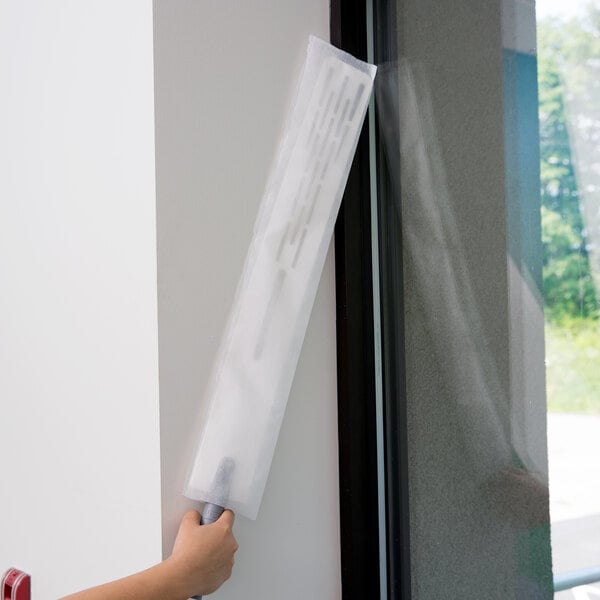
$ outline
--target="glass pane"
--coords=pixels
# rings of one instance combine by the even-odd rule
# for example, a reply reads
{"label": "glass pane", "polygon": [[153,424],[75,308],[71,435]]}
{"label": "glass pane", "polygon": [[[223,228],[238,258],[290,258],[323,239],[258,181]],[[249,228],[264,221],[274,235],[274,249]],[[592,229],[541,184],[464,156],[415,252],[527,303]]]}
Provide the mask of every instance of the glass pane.
{"label": "glass pane", "polygon": [[[600,450],[600,334],[598,303],[598,283],[600,279],[600,66],[600,6],[596,3],[576,1],[564,3],[541,0],[538,4],[538,59],[543,259],[550,484],[550,506],[554,572],[557,577],[600,564],[600,479],[594,475]],[[600,597],[600,582],[557,593],[555,597],[561,600],[576,600]]]}
{"label": "glass pane", "polygon": [[[411,598],[418,600],[445,598],[500,600],[550,599],[554,596],[550,533],[544,345],[543,251],[540,206],[540,161],[535,6],[527,0],[439,2],[435,0],[400,0],[393,4],[396,56],[380,63],[377,102],[381,146],[376,156],[380,178],[378,192],[384,371],[384,390],[391,370],[385,359],[393,342],[387,334],[394,320],[402,320],[404,353],[397,371],[405,374],[404,395],[386,393],[388,418],[393,404],[406,403],[410,532]],[[403,279],[403,305],[393,292],[399,272]],[[388,448],[395,432],[388,426]],[[389,233],[396,226],[402,238]]]}

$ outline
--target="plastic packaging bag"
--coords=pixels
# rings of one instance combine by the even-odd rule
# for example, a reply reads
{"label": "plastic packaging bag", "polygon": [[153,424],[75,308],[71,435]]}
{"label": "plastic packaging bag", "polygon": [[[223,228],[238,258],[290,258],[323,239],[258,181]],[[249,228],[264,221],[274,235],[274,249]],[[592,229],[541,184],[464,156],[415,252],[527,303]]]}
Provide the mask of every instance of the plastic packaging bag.
{"label": "plastic packaging bag", "polygon": [[248,254],[208,389],[208,411],[184,491],[185,496],[226,507],[253,519],[257,516],[296,367],[337,214],[371,93],[376,68],[360,61],[318,39],[311,36],[294,106],[289,115],[284,135],[261,204]]}

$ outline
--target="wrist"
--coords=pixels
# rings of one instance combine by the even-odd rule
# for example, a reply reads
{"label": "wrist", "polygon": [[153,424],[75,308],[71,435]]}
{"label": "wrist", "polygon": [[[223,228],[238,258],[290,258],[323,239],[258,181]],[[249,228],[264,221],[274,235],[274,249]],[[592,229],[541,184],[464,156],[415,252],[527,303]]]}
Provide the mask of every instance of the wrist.
{"label": "wrist", "polygon": [[169,598],[177,598],[183,600],[187,600],[197,592],[190,589],[190,584],[186,575],[185,569],[174,557],[170,557],[154,567],[160,572],[161,579],[165,581],[169,588]]}

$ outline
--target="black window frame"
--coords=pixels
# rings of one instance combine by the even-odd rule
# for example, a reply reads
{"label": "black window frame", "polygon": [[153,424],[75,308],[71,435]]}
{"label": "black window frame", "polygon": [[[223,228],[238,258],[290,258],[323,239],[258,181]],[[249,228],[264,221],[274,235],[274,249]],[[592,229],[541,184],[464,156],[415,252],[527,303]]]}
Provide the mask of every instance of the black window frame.
{"label": "black window frame", "polygon": [[[385,154],[380,143],[382,124],[375,113],[367,118],[361,134],[335,230],[337,318],[337,342],[342,596],[346,600],[384,597],[395,600],[407,600],[411,597],[408,486],[408,441],[405,366],[401,211],[399,177],[392,178],[388,165],[399,165],[399,136],[396,123],[384,123],[388,129]],[[331,0],[331,39],[333,44],[359,58],[387,68],[393,74],[398,54],[396,34],[396,2],[380,0]],[[383,445],[377,435],[376,404],[382,403],[383,425]],[[373,252],[372,225],[377,231],[377,252]],[[372,201],[377,203],[375,212],[377,223],[372,223]],[[378,475],[378,464],[383,463],[383,483]],[[384,457],[378,455],[378,441]],[[379,524],[382,516],[385,524],[384,530]],[[379,285],[374,297],[373,284]],[[381,504],[386,514],[379,515]]]}

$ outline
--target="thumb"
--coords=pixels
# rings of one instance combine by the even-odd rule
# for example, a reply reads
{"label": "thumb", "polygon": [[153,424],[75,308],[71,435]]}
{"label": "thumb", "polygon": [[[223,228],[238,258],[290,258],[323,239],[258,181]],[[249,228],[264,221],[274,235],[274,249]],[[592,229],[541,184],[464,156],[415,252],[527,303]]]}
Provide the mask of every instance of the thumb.
{"label": "thumb", "polygon": [[225,510],[216,522],[226,526],[231,529],[234,523],[235,517],[234,513],[230,510]]}
{"label": "thumb", "polygon": [[184,515],[181,521],[180,529],[185,529],[199,526],[201,517],[199,512],[193,509],[189,509]]}

